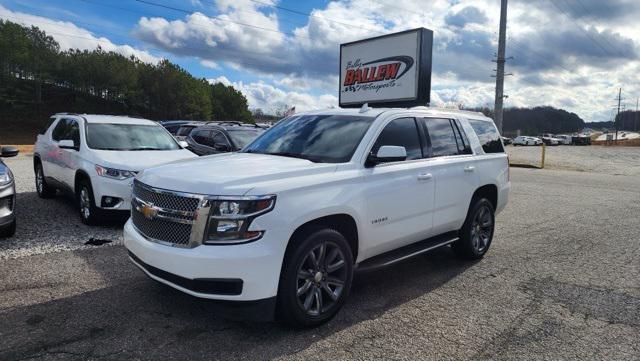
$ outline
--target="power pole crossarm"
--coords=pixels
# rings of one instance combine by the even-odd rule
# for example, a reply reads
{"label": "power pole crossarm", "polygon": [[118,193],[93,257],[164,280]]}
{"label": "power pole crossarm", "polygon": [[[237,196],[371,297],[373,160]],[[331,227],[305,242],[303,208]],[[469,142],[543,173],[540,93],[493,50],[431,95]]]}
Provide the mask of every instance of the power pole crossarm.
{"label": "power pole crossarm", "polygon": [[497,58],[495,105],[494,109],[495,115],[495,123],[501,135],[502,134],[503,128],[503,110],[505,65],[506,39],[507,11],[507,0],[501,0],[501,9],[498,51]]}

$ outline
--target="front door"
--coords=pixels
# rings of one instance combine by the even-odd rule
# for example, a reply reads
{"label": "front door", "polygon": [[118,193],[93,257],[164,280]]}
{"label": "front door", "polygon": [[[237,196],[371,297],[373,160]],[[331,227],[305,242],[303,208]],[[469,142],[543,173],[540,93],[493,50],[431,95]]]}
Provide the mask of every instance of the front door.
{"label": "front door", "polygon": [[388,123],[381,132],[371,150],[374,155],[382,145],[404,146],[407,152],[407,159],[403,161],[380,164],[365,170],[367,212],[365,232],[363,242],[362,257],[370,257],[404,245],[419,241],[432,235],[432,212],[434,197],[434,183],[429,163],[423,153],[424,145],[415,118],[399,118]]}

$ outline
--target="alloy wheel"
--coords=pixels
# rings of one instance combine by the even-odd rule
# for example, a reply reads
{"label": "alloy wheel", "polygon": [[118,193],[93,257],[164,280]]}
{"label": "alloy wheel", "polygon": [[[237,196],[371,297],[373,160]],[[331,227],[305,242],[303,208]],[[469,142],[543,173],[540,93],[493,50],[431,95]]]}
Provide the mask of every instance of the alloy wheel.
{"label": "alloy wheel", "polygon": [[91,215],[91,200],[90,198],[88,189],[86,187],[82,187],[81,191],[80,192],[80,208],[81,216],[85,219],[89,219]]}
{"label": "alloy wheel", "polygon": [[38,193],[42,194],[43,192],[43,186],[44,182],[43,178],[42,168],[39,166],[36,171],[36,188]]}
{"label": "alloy wheel", "polygon": [[312,248],[306,255],[298,268],[296,294],[298,303],[307,314],[313,316],[318,316],[330,309],[340,298],[343,293],[344,286],[348,277],[345,256],[336,243],[325,241]]}
{"label": "alloy wheel", "polygon": [[472,223],[471,230],[471,240],[474,250],[478,253],[484,252],[490,241],[493,230],[493,219],[489,207],[483,204],[477,211]]}

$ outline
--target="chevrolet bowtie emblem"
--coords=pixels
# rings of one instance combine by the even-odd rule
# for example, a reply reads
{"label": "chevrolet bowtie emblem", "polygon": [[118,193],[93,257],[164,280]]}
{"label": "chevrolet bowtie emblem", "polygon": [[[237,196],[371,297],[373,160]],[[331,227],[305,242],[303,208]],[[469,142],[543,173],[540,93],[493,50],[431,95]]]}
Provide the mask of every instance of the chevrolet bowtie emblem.
{"label": "chevrolet bowtie emblem", "polygon": [[154,219],[157,215],[158,213],[157,209],[153,207],[153,204],[142,204],[140,208],[140,211],[144,217],[150,220]]}

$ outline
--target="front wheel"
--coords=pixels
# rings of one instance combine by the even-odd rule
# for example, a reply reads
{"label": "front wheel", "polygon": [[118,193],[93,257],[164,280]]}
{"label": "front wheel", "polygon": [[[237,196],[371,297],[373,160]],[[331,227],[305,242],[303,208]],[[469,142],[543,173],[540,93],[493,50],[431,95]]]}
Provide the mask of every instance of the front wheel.
{"label": "front wheel", "polygon": [[476,260],[481,258],[485,255],[489,248],[493,238],[495,223],[495,212],[492,204],[487,198],[474,198],[465,222],[459,232],[459,240],[454,243],[452,247],[457,256],[469,260]]}
{"label": "front wheel", "polygon": [[336,230],[325,228],[309,232],[298,240],[293,240],[292,248],[288,250],[284,263],[280,281],[278,296],[278,314],[284,322],[295,327],[314,327],[322,324],[334,317],[343,305],[350,291],[353,274],[353,257],[350,246],[344,236]]}
{"label": "front wheel", "polygon": [[99,211],[95,205],[92,187],[90,181],[84,179],[79,182],[77,194],[77,199],[80,216],[83,223],[87,225],[94,225],[98,224],[98,220],[99,218],[98,213]]}

